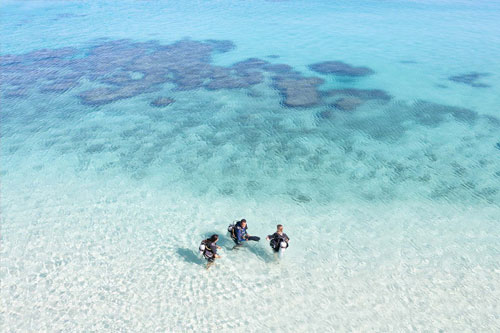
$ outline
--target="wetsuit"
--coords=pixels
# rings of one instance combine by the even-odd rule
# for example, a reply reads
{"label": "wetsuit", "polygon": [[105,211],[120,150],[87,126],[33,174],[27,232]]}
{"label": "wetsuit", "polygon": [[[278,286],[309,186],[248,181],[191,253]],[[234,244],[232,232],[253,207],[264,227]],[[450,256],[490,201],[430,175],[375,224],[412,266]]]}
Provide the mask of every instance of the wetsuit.
{"label": "wetsuit", "polygon": [[238,245],[245,241],[251,240],[255,241],[259,241],[260,239],[259,237],[255,236],[247,236],[247,231],[246,231],[248,227],[244,227],[244,229],[241,225],[241,222],[237,222],[234,228],[234,234],[233,241]]}
{"label": "wetsuit", "polygon": [[273,234],[268,236],[270,240],[270,245],[276,253],[277,252],[278,252],[280,248],[280,243],[282,242],[286,242],[287,246],[285,247],[289,247],[288,246],[289,237],[284,233],[281,234],[281,235],[277,232],[276,232]]}
{"label": "wetsuit", "polygon": [[215,243],[209,243],[209,241],[207,239],[205,242],[205,249],[203,253],[204,257],[210,262],[215,260],[215,257],[217,253],[217,247]]}

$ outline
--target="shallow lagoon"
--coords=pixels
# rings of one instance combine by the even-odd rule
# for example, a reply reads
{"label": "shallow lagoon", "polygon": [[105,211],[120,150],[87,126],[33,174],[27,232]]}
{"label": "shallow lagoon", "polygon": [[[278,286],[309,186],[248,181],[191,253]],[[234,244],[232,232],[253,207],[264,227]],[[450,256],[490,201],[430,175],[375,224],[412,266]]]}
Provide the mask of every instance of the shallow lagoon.
{"label": "shallow lagoon", "polygon": [[[342,330],[497,330],[500,324],[495,312],[499,297],[500,139],[498,37],[498,5],[490,3],[450,2],[434,5],[424,2],[362,2],[330,4],[326,2],[220,2],[207,3],[112,3],[8,2],[3,4],[1,136],[2,222],[2,324],[10,330],[192,330],[231,329],[307,331]],[[200,239],[214,232],[224,234],[228,222],[245,216],[249,222],[251,234],[265,236],[281,221],[293,240],[283,260],[277,263],[265,242],[232,252],[229,238],[222,238],[223,259],[207,272],[195,252]],[[236,313],[243,303],[245,316]]]}

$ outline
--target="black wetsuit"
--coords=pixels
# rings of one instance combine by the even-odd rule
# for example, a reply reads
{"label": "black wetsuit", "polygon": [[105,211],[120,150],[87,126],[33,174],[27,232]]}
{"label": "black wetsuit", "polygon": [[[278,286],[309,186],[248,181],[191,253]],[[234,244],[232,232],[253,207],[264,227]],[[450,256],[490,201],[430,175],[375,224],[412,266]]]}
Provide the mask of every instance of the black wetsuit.
{"label": "black wetsuit", "polygon": [[281,235],[277,232],[276,232],[273,234],[268,236],[270,240],[270,245],[276,253],[277,252],[278,252],[280,248],[280,243],[282,242],[286,242],[287,246],[285,247],[289,247],[288,246],[289,237],[284,233],[281,234]]}
{"label": "black wetsuit", "polygon": [[210,243],[207,239],[205,242],[205,249],[203,253],[204,257],[209,261],[214,261],[217,253],[217,247],[215,243]]}

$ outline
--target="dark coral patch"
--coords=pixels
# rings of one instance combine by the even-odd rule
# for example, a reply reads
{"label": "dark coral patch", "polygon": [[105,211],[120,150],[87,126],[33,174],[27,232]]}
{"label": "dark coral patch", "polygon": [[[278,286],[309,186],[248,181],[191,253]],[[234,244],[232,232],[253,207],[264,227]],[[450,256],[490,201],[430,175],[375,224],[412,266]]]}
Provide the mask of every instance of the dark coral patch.
{"label": "dark coral patch", "polygon": [[308,107],[316,105],[322,100],[316,87],[324,82],[322,79],[313,77],[305,77],[303,78],[283,78],[275,79],[275,85],[285,98],[283,102],[284,105],[292,107]]}
{"label": "dark coral patch", "polygon": [[151,73],[147,73],[140,79],[135,79],[131,81],[129,85],[131,84],[142,85],[147,88],[149,88],[153,86],[167,82],[169,79],[164,73],[158,72],[149,72]]}
{"label": "dark coral patch", "polygon": [[19,55],[15,55],[8,54],[0,56],[0,64],[2,67],[6,65],[17,64],[23,62],[23,57]]}
{"label": "dark coral patch", "polygon": [[324,96],[337,96],[341,97],[334,102],[333,105],[334,108],[346,111],[352,111],[365,102],[371,100],[383,101],[384,102],[389,101],[392,97],[386,92],[382,90],[376,89],[365,89],[347,88],[342,89],[337,89],[329,90],[323,93]]}
{"label": "dark coral patch", "polygon": [[293,71],[293,68],[290,66],[286,64],[268,64],[264,66],[263,69],[269,72],[278,73],[288,73]]}
{"label": "dark coral patch", "polygon": [[88,146],[86,150],[87,153],[99,153],[104,151],[105,149],[105,145],[103,144],[94,144],[89,146]]}
{"label": "dark coral patch", "polygon": [[145,88],[138,85],[129,85],[117,89],[107,88],[97,88],[85,91],[80,94],[80,97],[83,104],[97,106],[107,104],[118,100],[132,97],[137,95],[146,91]]}
{"label": "dark coral patch", "polygon": [[16,88],[12,89],[2,90],[2,96],[5,98],[23,98],[28,97],[28,93],[27,89],[23,88]]}
{"label": "dark coral patch", "polygon": [[44,60],[52,58],[65,58],[74,56],[77,52],[77,49],[70,47],[62,47],[64,48],[50,49],[46,49],[36,50],[28,53],[24,55],[24,61],[37,61]]}
{"label": "dark coral patch", "polygon": [[89,90],[82,92],[79,96],[83,104],[96,106],[105,104],[110,103],[114,101],[119,99],[116,89],[106,88],[97,88]]}
{"label": "dark coral patch", "polygon": [[451,76],[447,79],[454,82],[466,84],[473,87],[480,88],[490,87],[490,85],[478,82],[480,79],[488,76],[491,74],[487,73],[472,72],[453,76]]}
{"label": "dark coral patch", "polygon": [[264,77],[263,77],[262,73],[253,71],[247,72],[233,73],[230,71],[225,71],[223,72],[213,73],[211,76],[211,80],[205,86],[208,90],[228,89],[247,88],[251,86],[262,82]]}
{"label": "dark coral patch", "polygon": [[419,101],[413,106],[412,111],[413,115],[418,123],[428,126],[436,126],[445,121],[451,117],[455,120],[471,124],[475,122],[480,117],[476,112],[469,109],[444,105],[432,103],[424,101]]}
{"label": "dark coral patch", "polygon": [[365,101],[368,100],[379,100],[388,101],[393,97],[385,91],[378,89],[363,89],[347,88],[342,89],[336,89],[330,90],[325,93],[328,96],[333,96],[342,95],[355,97]]}
{"label": "dark coral patch", "polygon": [[183,91],[186,90],[192,90],[201,88],[203,85],[206,77],[197,73],[184,73],[182,74],[177,74],[174,80],[173,81],[177,86],[175,90]]}
{"label": "dark coral patch", "polygon": [[149,92],[155,90],[150,87],[146,87],[139,84],[134,84],[116,88],[97,88],[89,90],[83,92],[79,95],[83,104],[97,106],[106,104],[122,99],[133,97],[145,92]]}
{"label": "dark coral patch", "polygon": [[100,82],[112,85],[124,85],[129,84],[134,81],[134,80],[130,72],[117,72],[110,75],[105,76],[99,79]]}
{"label": "dark coral patch", "polygon": [[249,86],[261,83],[262,81],[263,83],[264,78],[263,74],[260,72],[248,72],[250,73],[246,73],[240,74],[240,77],[246,82],[247,86]]}
{"label": "dark coral patch", "polygon": [[[72,48],[50,49],[37,50],[23,55],[8,55],[2,57],[2,82],[15,88],[25,88],[35,85],[39,80],[43,80],[42,92],[62,93],[75,87],[81,77],[105,85],[104,87],[85,91],[79,95],[83,104],[94,105],[101,105],[147,92],[155,91],[158,85],[167,82],[174,83],[174,90],[211,89],[224,89],[245,88],[263,82],[262,68],[270,63],[256,58],[251,58],[229,67],[213,66],[211,60],[213,52],[227,52],[234,48],[234,44],[227,40],[209,40],[201,42],[184,39],[168,45],[161,45],[156,41],[137,43],[127,39],[117,40],[100,40],[86,51],[83,57],[75,57],[77,50]],[[275,72],[285,72],[291,70],[285,65],[274,65],[268,69]]]}
{"label": "dark coral patch", "polygon": [[175,99],[168,97],[158,97],[153,101],[151,102],[151,106],[158,107],[165,107],[175,102]]}
{"label": "dark coral patch", "polygon": [[341,61],[326,61],[324,62],[316,63],[309,66],[310,69],[319,73],[326,74],[332,74],[340,76],[346,76],[357,77],[370,75],[374,73],[374,71],[367,67],[356,67],[348,64]]}
{"label": "dark coral patch", "polygon": [[351,111],[355,109],[362,104],[363,104],[363,100],[357,97],[344,97],[339,99],[332,105],[336,108],[345,111]]}
{"label": "dark coral patch", "polygon": [[51,83],[41,86],[40,90],[41,92],[58,93],[62,93],[74,88],[78,86],[80,82],[72,80],[67,80],[65,81],[59,81]]}
{"label": "dark coral patch", "polygon": [[265,66],[269,64],[270,63],[266,61],[258,58],[250,58],[233,64],[232,68],[239,72],[244,72],[249,71],[260,70],[264,69]]}
{"label": "dark coral patch", "polygon": [[242,78],[234,76],[226,76],[224,77],[219,77],[212,80],[205,85],[206,88],[210,90],[228,89],[232,89],[246,87],[249,85]]}
{"label": "dark coral patch", "polygon": [[[212,55],[216,52],[228,52],[234,48],[234,44],[227,40],[217,40],[195,41],[187,39],[181,40],[168,45],[161,45],[157,41],[135,42],[127,39],[117,40],[106,40],[100,39],[84,53],[72,48],[50,49],[40,50],[17,56],[13,55],[2,57],[2,82],[13,88],[28,88],[42,80],[41,92],[62,93],[77,86],[82,77],[105,86],[92,89],[80,93],[81,103],[89,105],[102,105],[118,100],[157,90],[160,84],[168,82],[174,85],[174,90],[191,90],[204,88],[211,90],[248,88],[264,81],[266,72],[271,75],[274,85],[284,96],[283,105],[295,107],[304,107],[316,105],[321,102],[321,95],[317,88],[323,81],[319,78],[307,78],[287,64],[274,64],[260,58],[249,58],[227,67],[211,65]],[[362,75],[363,68],[350,66],[339,62],[327,62],[322,65],[338,66],[329,70],[347,72],[351,75]],[[338,91],[341,97],[357,96],[354,92]],[[368,97],[363,95],[360,99],[369,98],[388,99],[384,96],[372,96]],[[78,53],[84,57],[77,57]]]}
{"label": "dark coral patch", "polygon": [[324,110],[316,114],[316,117],[322,120],[329,120],[334,118],[334,112],[331,110]]}

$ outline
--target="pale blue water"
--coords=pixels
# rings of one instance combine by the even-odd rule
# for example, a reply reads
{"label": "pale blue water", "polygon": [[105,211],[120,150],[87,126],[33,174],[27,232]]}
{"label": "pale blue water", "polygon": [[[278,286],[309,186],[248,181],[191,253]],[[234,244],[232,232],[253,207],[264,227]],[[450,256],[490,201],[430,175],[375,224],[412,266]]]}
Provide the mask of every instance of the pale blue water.
{"label": "pale blue water", "polygon": [[[1,263],[1,331],[293,331],[499,331],[500,263],[500,2],[493,1],[259,1],[1,2],[1,35]],[[230,221],[244,217],[249,221],[249,233],[265,237],[281,222],[292,240],[284,258],[277,262],[265,241],[234,251],[225,231]],[[213,232],[221,235],[222,257],[209,271],[196,255],[199,241]],[[328,75],[311,64],[337,60],[349,65]],[[166,105],[152,105],[161,96]]]}

